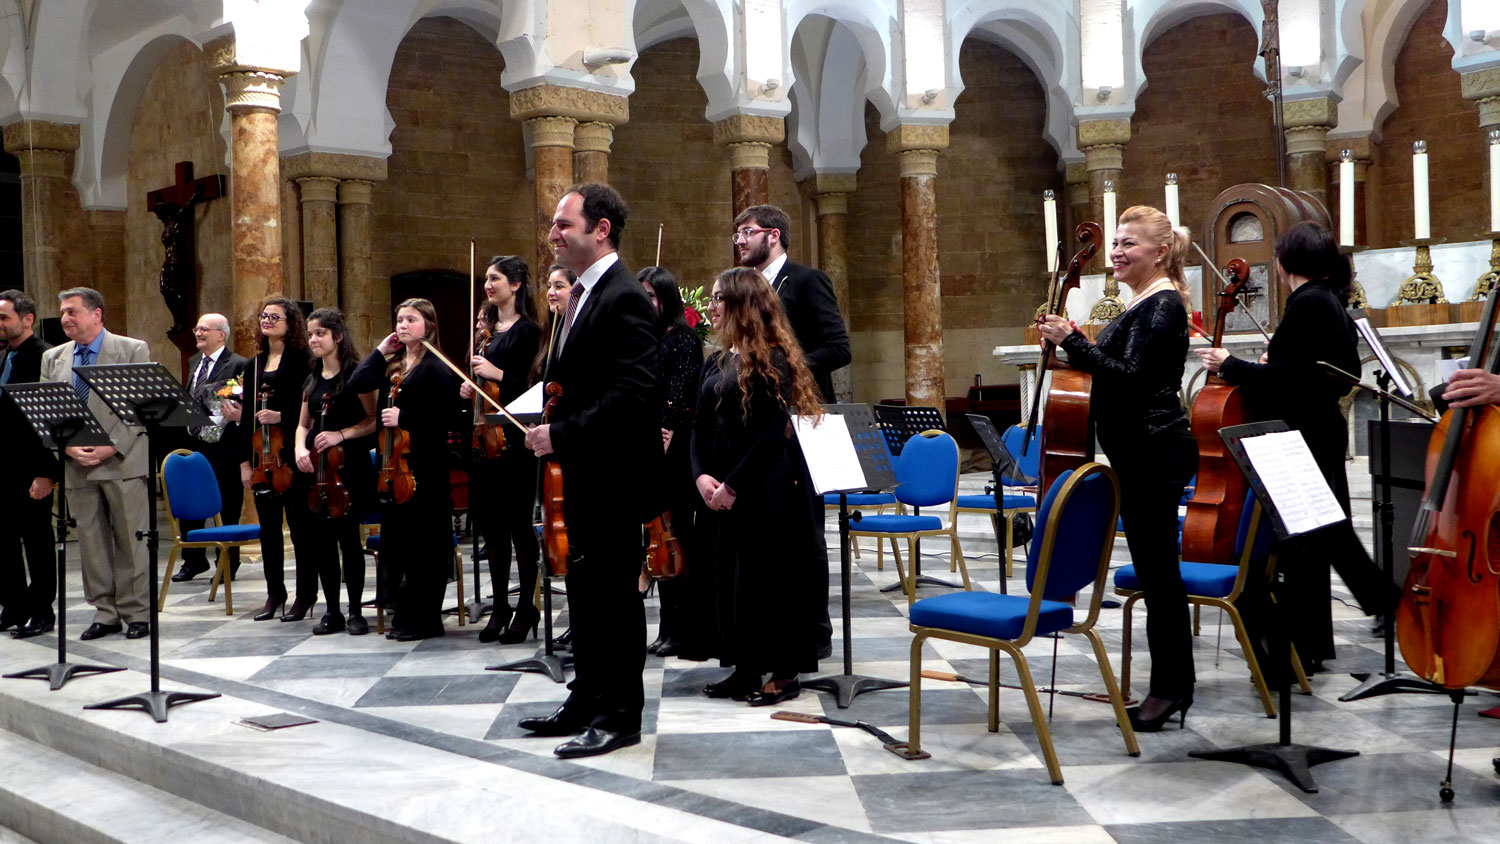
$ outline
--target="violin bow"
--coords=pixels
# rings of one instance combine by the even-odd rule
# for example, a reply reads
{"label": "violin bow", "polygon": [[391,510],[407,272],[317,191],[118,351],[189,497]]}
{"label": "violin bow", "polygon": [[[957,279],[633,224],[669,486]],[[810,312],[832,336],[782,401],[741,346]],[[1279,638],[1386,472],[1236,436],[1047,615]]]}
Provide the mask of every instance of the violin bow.
{"label": "violin bow", "polygon": [[[1196,242],[1192,242],[1193,248],[1201,258],[1204,266],[1218,279],[1221,290],[1228,288],[1230,283],[1220,271],[1214,266],[1213,262]],[[1251,313],[1247,303],[1242,303],[1242,310],[1245,315],[1259,331],[1267,342],[1271,342],[1271,336],[1261,323]]]}
{"label": "violin bow", "polygon": [[659,223],[655,262],[654,266],[661,267],[661,257],[664,227],[664,222]]}
{"label": "violin bow", "polygon": [[483,395],[485,399],[495,410],[524,431],[529,427],[521,422],[494,399],[485,394],[481,388],[428,340],[424,339],[421,342],[424,347],[446,365],[478,394]]}
{"label": "violin bow", "polygon": [[471,237],[469,253],[470,277],[470,302],[471,306],[469,323],[470,331],[469,357],[471,361],[475,354],[475,342],[478,307],[477,303],[475,253],[475,240]]}

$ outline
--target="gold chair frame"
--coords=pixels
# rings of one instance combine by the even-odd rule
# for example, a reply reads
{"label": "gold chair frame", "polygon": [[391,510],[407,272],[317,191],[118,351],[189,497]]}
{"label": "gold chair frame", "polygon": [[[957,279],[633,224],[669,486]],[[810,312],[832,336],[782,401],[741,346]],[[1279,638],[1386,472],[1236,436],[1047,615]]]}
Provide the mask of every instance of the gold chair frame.
{"label": "gold chair frame", "polygon": [[[185,540],[177,519],[172,513],[169,490],[164,480],[164,468],[168,459],[174,456],[187,456],[197,453],[187,449],[175,449],[164,456],[157,469],[157,485],[161,490],[167,513],[167,520],[171,528],[173,544],[169,552],[158,598],[158,611],[163,610],[172,580],[170,574],[180,551],[197,548],[218,548],[218,560],[210,586],[208,601],[213,603],[221,581],[224,587],[226,615],[233,615],[229,548],[240,548],[260,542],[259,538],[248,540],[190,542]],[[222,527],[222,501],[221,512],[214,516],[212,527]]]}

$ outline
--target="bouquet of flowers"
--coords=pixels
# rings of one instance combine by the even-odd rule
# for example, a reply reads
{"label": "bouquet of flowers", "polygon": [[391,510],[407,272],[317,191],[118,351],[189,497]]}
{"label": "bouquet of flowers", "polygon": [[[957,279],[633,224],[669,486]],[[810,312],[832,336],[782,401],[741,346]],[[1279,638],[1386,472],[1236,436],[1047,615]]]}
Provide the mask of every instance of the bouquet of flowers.
{"label": "bouquet of flowers", "polygon": [[214,424],[209,426],[197,426],[190,428],[190,433],[205,442],[214,443],[219,441],[223,436],[225,419],[221,409],[222,403],[227,400],[241,401],[243,393],[243,377],[234,376],[215,388],[210,389],[202,400],[205,410]]}
{"label": "bouquet of flowers", "polygon": [[683,291],[685,317],[690,328],[697,333],[700,340],[707,342],[711,326],[707,318],[709,298],[702,285],[690,291]]}
{"label": "bouquet of flowers", "polygon": [[229,399],[240,400],[243,393],[243,377],[237,375],[225,381],[216,391],[215,395],[221,399]]}

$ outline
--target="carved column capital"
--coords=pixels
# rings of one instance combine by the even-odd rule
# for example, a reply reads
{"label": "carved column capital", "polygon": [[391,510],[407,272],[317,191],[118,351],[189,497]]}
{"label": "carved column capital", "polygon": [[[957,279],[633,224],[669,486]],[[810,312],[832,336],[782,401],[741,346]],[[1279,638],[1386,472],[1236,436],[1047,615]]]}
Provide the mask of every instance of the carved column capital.
{"label": "carved column capital", "polygon": [[731,170],[758,169],[764,170],[769,169],[771,144],[759,142],[736,142],[728,145]]}
{"label": "carved column capital", "polygon": [[342,206],[351,205],[372,205],[373,181],[365,180],[350,179],[341,181],[338,186],[337,197],[338,204]]}
{"label": "carved column capital", "polygon": [[238,110],[260,109],[276,112],[280,112],[280,90],[285,78],[279,74],[261,70],[234,70],[220,74],[219,79],[225,90],[225,108],[232,111]]}
{"label": "carved column capital", "polygon": [[932,152],[935,163],[935,152],[947,149],[949,145],[949,127],[944,124],[900,124],[886,134],[886,148],[888,153],[897,154],[910,151],[924,150]]}
{"label": "carved column capital", "polygon": [[1079,122],[1076,133],[1077,146],[1086,153],[1090,147],[1101,146],[1117,146],[1122,147],[1131,140],[1131,127],[1129,118],[1110,118],[1108,119],[1087,120]]}
{"label": "carved column capital", "polygon": [[814,174],[813,191],[814,195],[835,193],[848,194],[855,191],[857,183],[857,173],[849,172],[823,172]]}
{"label": "carved column capital", "polygon": [[579,122],[604,122],[616,127],[629,122],[628,100],[624,97],[580,88],[545,84],[510,92],[510,112],[513,119],[526,121],[535,118],[556,116],[567,117]]}
{"label": "carved column capital", "polygon": [[579,122],[574,129],[574,138],[573,147],[576,152],[598,152],[606,154],[611,152],[613,125],[602,121]]}
{"label": "carved column capital", "polygon": [[904,179],[910,177],[937,176],[938,151],[933,149],[912,149],[898,152],[900,163],[900,177]]}
{"label": "carved column capital", "polygon": [[712,123],[714,144],[723,146],[746,143],[757,143],[769,146],[783,142],[785,138],[785,122],[783,118],[760,115],[737,114]]}
{"label": "carved column capital", "polygon": [[80,125],[33,119],[20,121],[4,127],[3,136],[5,150],[15,155],[30,149],[41,150],[76,151],[80,145]]}
{"label": "carved column capital", "polygon": [[384,181],[387,177],[387,159],[382,157],[312,151],[281,159],[283,177],[293,180],[316,176],[373,181]]}
{"label": "carved column capital", "polygon": [[836,215],[848,215],[848,193],[821,193],[815,195],[816,217],[822,217]]}
{"label": "carved column capital", "polygon": [[562,147],[570,150],[574,148],[574,137],[577,120],[570,117],[553,115],[528,118],[525,122],[531,133],[531,144],[532,148],[547,147]]}
{"label": "carved column capital", "polygon": [[312,202],[323,202],[332,203],[336,201],[339,179],[326,176],[310,176],[296,179],[300,190],[301,201],[305,203]]}

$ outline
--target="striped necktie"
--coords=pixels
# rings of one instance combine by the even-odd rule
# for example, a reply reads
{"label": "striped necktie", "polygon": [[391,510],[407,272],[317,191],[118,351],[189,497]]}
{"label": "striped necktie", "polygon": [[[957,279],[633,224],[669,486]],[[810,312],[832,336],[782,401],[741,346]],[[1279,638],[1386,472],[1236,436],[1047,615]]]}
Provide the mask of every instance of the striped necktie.
{"label": "striped necktie", "polygon": [[559,347],[565,345],[585,288],[581,281],[575,281],[570,290],[570,295]]}
{"label": "striped necktie", "polygon": [[[75,372],[73,387],[80,400],[86,403],[90,393],[90,389],[85,381]],[[90,348],[80,345],[75,348],[75,367],[86,366],[90,365]]]}

